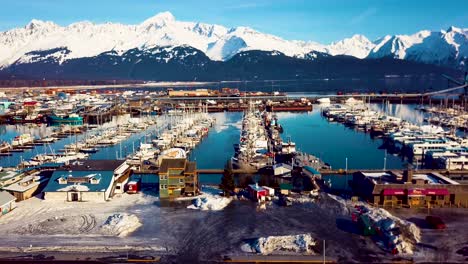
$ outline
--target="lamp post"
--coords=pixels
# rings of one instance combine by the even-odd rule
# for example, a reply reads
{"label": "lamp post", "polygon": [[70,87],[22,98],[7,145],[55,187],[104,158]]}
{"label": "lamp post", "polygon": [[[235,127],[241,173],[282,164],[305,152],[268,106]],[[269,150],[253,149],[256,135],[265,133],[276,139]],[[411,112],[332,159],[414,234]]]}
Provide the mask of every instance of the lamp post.
{"label": "lamp post", "polygon": [[348,169],[348,159],[346,156],[345,161],[345,171],[347,175]]}
{"label": "lamp post", "polygon": [[386,168],[386,164],[387,154],[387,150],[385,150],[384,161],[384,165],[383,169],[385,172]]}

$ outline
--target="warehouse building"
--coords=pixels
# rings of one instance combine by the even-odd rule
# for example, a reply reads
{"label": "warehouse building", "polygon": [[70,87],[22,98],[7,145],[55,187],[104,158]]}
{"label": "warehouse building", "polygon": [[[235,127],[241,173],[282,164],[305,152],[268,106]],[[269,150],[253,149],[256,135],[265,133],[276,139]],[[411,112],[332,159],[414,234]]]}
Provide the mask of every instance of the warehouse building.
{"label": "warehouse building", "polygon": [[12,184],[2,188],[2,190],[6,191],[16,197],[17,202],[25,200],[30,198],[37,194],[39,194],[48,182],[48,177],[41,176],[37,173],[38,174],[25,176],[20,180]]}
{"label": "warehouse building", "polygon": [[0,216],[4,215],[8,213],[16,207],[16,203],[15,202],[16,198],[12,195],[7,192],[1,191],[0,192]]}
{"label": "warehouse building", "polygon": [[54,200],[74,202],[103,202],[108,200],[113,194],[116,188],[118,182],[120,185],[125,177],[127,180],[131,172],[129,167],[124,161],[114,160],[88,160],[74,163],[68,166],[55,171],[52,175],[47,185],[44,189],[44,200]]}
{"label": "warehouse building", "polygon": [[387,171],[367,173],[368,172],[357,172],[353,174],[353,189],[354,193],[372,204],[379,206],[389,206],[396,207],[400,206],[409,207],[417,207],[451,206],[468,207],[468,184],[461,184],[435,172],[424,174],[418,174],[411,170],[406,170],[402,173],[398,171]]}

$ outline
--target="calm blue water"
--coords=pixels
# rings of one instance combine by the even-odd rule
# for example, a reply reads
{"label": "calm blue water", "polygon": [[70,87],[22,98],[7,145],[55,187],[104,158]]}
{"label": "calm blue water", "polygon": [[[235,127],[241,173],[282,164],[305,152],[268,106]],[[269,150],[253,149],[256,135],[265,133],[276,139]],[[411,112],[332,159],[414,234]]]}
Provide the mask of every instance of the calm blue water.
{"label": "calm blue water", "polygon": [[[242,115],[240,112],[225,112],[223,113],[214,113],[212,114],[216,121],[214,125],[210,130],[208,137],[204,138],[198,147],[191,152],[190,156],[190,160],[197,162],[197,168],[214,169],[224,168],[227,161],[233,156],[234,152],[233,144],[238,143],[240,136],[240,130]],[[200,181],[202,184],[213,183],[219,183],[222,175],[206,175],[200,174]]]}
{"label": "calm blue water", "polygon": [[[147,131],[136,133],[132,135],[121,143],[111,146],[103,148],[99,148],[99,152],[91,154],[89,158],[94,160],[117,159],[124,158],[138,149],[140,145],[140,143],[149,142],[157,136],[156,126],[151,126]],[[84,138],[86,134],[72,135],[67,138],[59,140],[51,144],[41,146],[37,146],[33,149],[27,150],[23,152],[13,152],[11,156],[0,156],[0,167],[13,167],[18,165],[23,160],[28,160],[37,155],[46,153],[48,154],[52,153],[52,149],[56,153],[61,153],[57,151],[65,148],[65,145],[72,144]],[[11,142],[14,137],[28,132],[37,138],[41,138],[50,135],[55,127],[31,125],[24,126],[18,125],[2,125],[0,128],[0,141],[4,141]]]}
{"label": "calm blue water", "polygon": [[[333,79],[305,79],[299,78],[295,80],[269,80],[245,81],[222,83],[212,83],[204,84],[202,88],[217,89],[223,87],[236,88],[242,91],[264,91],[268,92],[275,91],[305,93],[336,94],[337,91],[348,92],[372,92],[376,93],[381,91],[390,92],[415,92],[432,91],[446,88],[447,83],[446,79],[440,76],[428,75],[420,76],[409,76],[373,78]],[[165,90],[167,87],[146,87],[144,88],[126,88],[129,90],[147,90],[156,91]],[[193,86],[179,86],[174,89],[193,89]]]}
{"label": "calm blue water", "polygon": [[[278,113],[279,122],[284,127],[283,139],[290,137],[296,143],[299,150],[310,153],[319,157],[324,161],[330,164],[334,169],[345,168],[348,159],[348,168],[358,169],[362,168],[383,169],[384,163],[385,151],[378,148],[382,143],[382,139],[372,139],[368,134],[350,129],[338,123],[330,123],[320,115],[320,106],[314,106],[314,111],[307,113]],[[190,155],[190,159],[197,162],[198,168],[212,169],[224,167],[227,161],[234,153],[233,144],[238,143],[241,123],[242,113],[225,112],[212,114],[216,119],[215,125],[210,129],[210,133]],[[118,156],[126,157],[144,141],[146,135],[150,132],[155,136],[154,127],[149,131],[135,134],[120,144],[102,149],[97,153],[92,155],[91,159],[114,159]],[[51,132],[51,128],[45,127],[26,128],[22,126],[0,126],[0,135],[2,139],[9,140],[19,134],[28,132],[38,136],[44,136]],[[418,124],[423,118],[423,114],[415,111],[413,105],[390,105],[387,112]],[[40,146],[32,150],[21,153],[16,153],[10,157],[0,157],[0,166],[15,166],[20,160],[21,155],[25,160],[39,153],[45,153],[45,147]],[[386,155],[386,168],[402,168],[405,162],[398,156]],[[201,183],[218,183],[222,175],[200,175]],[[50,146],[55,149],[61,149],[65,145],[75,141],[73,137],[58,141]],[[339,177],[339,180],[332,179],[334,188],[346,188],[346,181]],[[380,105],[372,105],[372,108],[381,109]],[[78,141],[83,135],[78,135]],[[149,141],[152,137],[145,139]]]}
{"label": "calm blue water", "polygon": [[[330,123],[321,116],[320,110],[317,106],[311,113],[278,113],[278,118],[284,129],[283,138],[291,137],[292,141],[296,142],[296,147],[300,150],[315,155],[331,165],[333,169],[346,168],[346,157],[348,161],[348,168],[359,169],[359,168],[378,169],[383,168],[384,163],[385,151],[377,148],[382,145],[382,140],[378,139],[371,139],[368,134],[350,129],[339,123]],[[386,168],[402,168],[402,162],[400,158],[388,154]]]}
{"label": "calm blue water", "polygon": [[[23,152],[16,152],[12,153],[12,156],[0,156],[0,167],[9,167],[18,165],[22,160],[27,160],[37,155],[46,153],[50,154],[53,150],[57,154],[59,149],[63,149],[65,145],[71,144],[71,143],[76,141],[82,139],[84,135],[71,135],[69,138],[61,139],[51,144],[46,144],[42,146],[36,146],[34,149],[26,150]],[[30,134],[36,138],[41,138],[50,135],[55,127],[50,127],[43,125],[0,125],[0,141],[6,141],[11,143],[12,139],[16,136],[26,133]]]}

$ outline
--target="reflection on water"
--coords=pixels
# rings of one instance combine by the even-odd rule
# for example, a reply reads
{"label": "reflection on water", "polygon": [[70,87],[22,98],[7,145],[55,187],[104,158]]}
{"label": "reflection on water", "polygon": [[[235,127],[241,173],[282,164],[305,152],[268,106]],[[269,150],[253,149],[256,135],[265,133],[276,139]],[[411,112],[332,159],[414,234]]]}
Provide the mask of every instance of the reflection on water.
{"label": "reflection on water", "polygon": [[422,125],[426,116],[426,113],[416,110],[417,105],[411,104],[370,104],[370,109],[383,112],[389,115],[398,117],[402,119],[418,125]]}
{"label": "reflection on water", "polygon": [[[382,139],[372,139],[368,134],[350,129],[338,123],[330,123],[320,115],[321,108],[316,105],[311,113],[291,113],[285,112],[277,113],[280,124],[284,127],[283,139],[290,137],[296,143],[299,150],[313,154],[331,165],[333,169],[345,168],[347,159],[349,168],[357,169],[362,168],[382,169],[384,164],[385,151],[379,148],[382,144]],[[224,112],[211,114],[216,118],[216,122],[209,134],[190,154],[190,159],[196,161],[198,168],[209,169],[222,169],[234,153],[233,144],[238,143],[239,139],[242,113],[236,112]],[[134,135],[120,144],[102,149],[91,157],[95,159],[114,159],[121,151],[123,158],[138,147],[140,142],[144,142],[147,131]],[[44,135],[50,132],[50,128],[45,126],[36,127],[14,126],[0,126],[1,138],[10,141],[16,135],[27,132],[37,135]],[[415,105],[389,105],[386,110],[392,114],[413,122],[422,123],[424,115],[414,110]],[[45,147],[38,146],[33,150],[22,153],[16,153],[10,157],[0,157],[0,166],[15,166],[19,161],[21,155],[25,159],[46,151]],[[386,168],[402,168],[405,162],[399,156],[387,155],[386,160]],[[201,183],[207,183],[219,182],[221,175],[200,175]],[[57,150],[74,141],[74,136],[52,144],[51,148]],[[378,104],[371,104],[371,108],[385,110],[383,106]],[[84,135],[78,135],[78,140]]]}

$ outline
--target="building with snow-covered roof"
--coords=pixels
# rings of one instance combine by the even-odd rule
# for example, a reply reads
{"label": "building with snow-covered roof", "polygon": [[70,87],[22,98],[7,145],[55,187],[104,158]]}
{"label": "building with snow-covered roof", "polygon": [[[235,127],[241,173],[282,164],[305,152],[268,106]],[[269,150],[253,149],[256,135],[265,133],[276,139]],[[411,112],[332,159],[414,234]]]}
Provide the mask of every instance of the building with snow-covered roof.
{"label": "building with snow-covered roof", "polygon": [[108,200],[119,187],[122,189],[128,179],[131,172],[129,166],[123,161],[107,160],[91,161],[77,162],[58,170],[54,171],[47,185],[43,191],[45,200],[71,201],[92,202],[103,202]]}
{"label": "building with snow-covered roof", "polygon": [[7,192],[1,191],[0,192],[0,216],[6,214],[12,210],[16,207],[16,203],[15,202],[16,198],[12,195]]}
{"label": "building with snow-covered roof", "polygon": [[113,171],[55,171],[52,176],[48,184],[44,189],[44,199],[47,200],[74,201],[92,201],[94,202],[105,201],[109,199],[114,180],[113,175]]}
{"label": "building with snow-covered roof", "polygon": [[264,187],[260,187],[257,182],[256,184],[252,184],[248,185],[247,190],[251,199],[255,201],[264,201],[266,196],[270,195],[269,194],[269,190],[265,189]]}
{"label": "building with snow-covered roof", "polygon": [[0,171],[0,187],[4,186],[9,185],[18,181],[22,178],[23,175],[22,174],[17,172],[18,171],[10,170],[6,170],[4,171]]}
{"label": "building with snow-covered roof", "polygon": [[370,203],[380,206],[397,206],[395,205],[412,207],[445,206],[455,205],[462,206],[468,206],[468,184],[461,184],[447,177],[435,172],[425,173],[417,173],[411,170],[406,170],[402,173],[398,171],[366,172],[357,172],[353,174],[353,192]]}
{"label": "building with snow-covered roof", "polygon": [[8,192],[16,197],[16,202],[22,201],[28,199],[37,194],[41,192],[42,188],[46,185],[49,179],[50,178],[38,175],[30,175],[22,177],[22,179],[14,183],[7,186],[0,188],[3,190]]}

